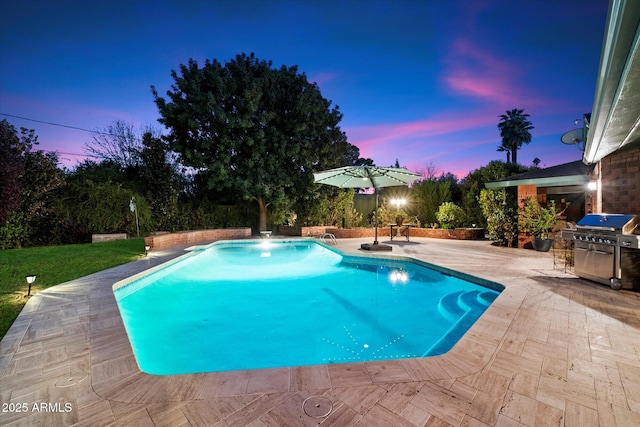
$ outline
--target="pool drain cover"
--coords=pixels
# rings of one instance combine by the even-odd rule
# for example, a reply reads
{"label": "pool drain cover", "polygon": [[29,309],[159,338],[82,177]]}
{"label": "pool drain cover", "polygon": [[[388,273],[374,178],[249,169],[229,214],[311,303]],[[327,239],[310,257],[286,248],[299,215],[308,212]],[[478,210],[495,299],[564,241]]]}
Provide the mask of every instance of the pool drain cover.
{"label": "pool drain cover", "polygon": [[333,408],[332,401],[326,397],[322,396],[309,396],[303,403],[303,409],[305,414],[313,418],[323,418],[328,416],[331,412]]}

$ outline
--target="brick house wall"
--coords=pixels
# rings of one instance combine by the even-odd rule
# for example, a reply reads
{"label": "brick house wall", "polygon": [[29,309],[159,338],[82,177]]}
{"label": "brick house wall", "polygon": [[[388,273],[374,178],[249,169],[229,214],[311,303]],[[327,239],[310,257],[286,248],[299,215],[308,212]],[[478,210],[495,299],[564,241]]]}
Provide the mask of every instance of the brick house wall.
{"label": "brick house wall", "polygon": [[602,159],[599,166],[600,178],[600,188],[599,195],[601,206],[600,205],[601,212],[608,213],[640,214],[640,143],[634,147],[622,149]]}

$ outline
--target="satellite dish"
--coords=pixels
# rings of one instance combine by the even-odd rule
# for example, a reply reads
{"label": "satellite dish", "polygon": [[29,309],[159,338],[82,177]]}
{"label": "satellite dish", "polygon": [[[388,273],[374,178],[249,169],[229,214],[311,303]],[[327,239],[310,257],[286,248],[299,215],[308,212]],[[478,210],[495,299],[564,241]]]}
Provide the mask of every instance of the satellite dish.
{"label": "satellite dish", "polygon": [[565,133],[561,138],[561,142],[568,145],[577,145],[582,142],[583,130],[582,128],[579,128],[572,130]]}

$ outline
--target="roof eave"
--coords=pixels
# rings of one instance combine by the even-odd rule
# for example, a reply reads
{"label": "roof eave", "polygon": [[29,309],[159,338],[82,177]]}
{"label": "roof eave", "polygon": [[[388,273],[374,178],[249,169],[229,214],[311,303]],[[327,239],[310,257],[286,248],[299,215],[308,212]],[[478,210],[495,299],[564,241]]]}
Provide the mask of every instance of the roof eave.
{"label": "roof eave", "polygon": [[640,3],[636,0],[612,0],[610,4],[603,43],[588,137],[585,146],[583,160],[584,164],[593,164],[626,145],[636,142],[640,137],[640,94],[640,25]]}
{"label": "roof eave", "polygon": [[535,185],[538,187],[553,187],[560,186],[583,185],[587,184],[590,179],[588,175],[571,175],[568,176],[540,178],[536,178],[520,180],[510,180],[490,182],[486,183],[485,187],[489,189],[497,189],[511,187],[516,187],[522,185]]}

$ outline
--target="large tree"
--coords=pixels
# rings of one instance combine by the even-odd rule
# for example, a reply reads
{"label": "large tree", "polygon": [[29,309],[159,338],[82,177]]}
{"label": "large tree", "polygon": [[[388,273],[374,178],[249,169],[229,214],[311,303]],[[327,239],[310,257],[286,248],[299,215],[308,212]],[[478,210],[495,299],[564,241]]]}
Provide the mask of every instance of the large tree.
{"label": "large tree", "polygon": [[181,178],[175,164],[172,160],[165,143],[160,139],[148,132],[143,135],[142,143],[143,147],[140,153],[141,168],[139,178],[141,191],[147,200],[151,209],[151,216],[158,230],[173,230],[175,226],[173,220],[177,210],[178,197]]}
{"label": "large tree", "polygon": [[358,150],[347,141],[338,124],[342,118],[341,112],[322,96],[317,85],[308,81],[304,73],[299,73],[296,66],[272,68],[272,62],[257,59],[254,55],[241,54],[223,65],[215,60],[207,60],[202,68],[194,59],[171,73],[174,83],[167,93],[168,99],[161,97],[152,85],[152,91],[161,116],[159,120],[169,131],[167,138],[170,149],[180,154],[183,164],[207,172],[209,189],[231,189],[246,199],[254,200],[259,208],[259,230],[266,229],[267,207],[271,204],[286,204],[307,195],[315,188],[312,172],[328,168],[346,165],[358,161]]}
{"label": "large tree", "polygon": [[64,172],[57,167],[58,159],[56,152],[47,153],[41,150],[33,150],[38,144],[38,138],[33,129],[21,128],[19,132],[4,119],[0,124],[0,248],[10,248],[49,242],[57,221],[56,213],[52,207],[55,197],[52,192],[64,185]]}
{"label": "large tree", "polygon": [[[524,143],[529,144],[532,138],[530,130],[534,129],[531,122],[528,120],[529,114],[524,113],[524,109],[513,109],[500,116],[500,121],[498,125],[502,142],[496,151],[506,151],[511,153],[511,162],[517,165],[517,152]],[[507,153],[507,163],[509,160],[509,156]]]}
{"label": "large tree", "polygon": [[6,120],[0,121],[0,223],[8,219],[18,208],[22,199],[22,193],[21,178],[25,175],[24,160],[24,153],[30,151],[33,144],[26,133],[26,129],[22,128],[22,137],[19,137],[15,127]]}

